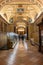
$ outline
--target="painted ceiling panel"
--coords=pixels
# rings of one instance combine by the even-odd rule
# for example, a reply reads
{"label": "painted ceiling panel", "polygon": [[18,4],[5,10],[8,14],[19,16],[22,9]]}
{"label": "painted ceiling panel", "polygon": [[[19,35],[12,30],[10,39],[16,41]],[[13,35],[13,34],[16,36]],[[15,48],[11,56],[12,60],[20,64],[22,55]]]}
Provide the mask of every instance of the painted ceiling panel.
{"label": "painted ceiling panel", "polygon": [[[25,20],[29,22],[29,21],[33,23],[36,19],[43,11],[43,0],[0,0],[0,15],[2,15],[5,19],[6,17],[6,19],[8,23],[10,19],[13,18],[15,22],[16,21],[20,21],[20,19],[21,19]],[[22,25],[27,26],[23,24],[19,23],[18,26],[19,24],[18,28],[21,24],[22,28],[24,26]],[[20,17],[22,18],[19,18]]]}

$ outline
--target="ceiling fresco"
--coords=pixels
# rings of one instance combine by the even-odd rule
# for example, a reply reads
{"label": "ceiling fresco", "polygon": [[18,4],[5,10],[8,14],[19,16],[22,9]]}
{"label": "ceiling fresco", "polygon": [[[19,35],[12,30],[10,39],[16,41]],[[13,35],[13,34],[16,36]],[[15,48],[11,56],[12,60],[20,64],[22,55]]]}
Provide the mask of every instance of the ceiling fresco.
{"label": "ceiling fresco", "polygon": [[[11,23],[12,22],[19,21],[23,20],[21,21],[26,21],[31,23],[35,23],[34,22],[40,15],[43,11],[43,0],[0,0],[0,14],[7,22]],[[18,24],[20,27],[19,23]],[[22,24],[21,25],[22,27]]]}

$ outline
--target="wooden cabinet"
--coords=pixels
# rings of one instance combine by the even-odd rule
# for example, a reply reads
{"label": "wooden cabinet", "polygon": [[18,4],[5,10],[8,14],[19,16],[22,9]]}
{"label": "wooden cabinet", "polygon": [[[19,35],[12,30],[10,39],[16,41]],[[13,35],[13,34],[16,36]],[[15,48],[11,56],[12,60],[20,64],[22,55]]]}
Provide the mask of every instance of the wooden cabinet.
{"label": "wooden cabinet", "polygon": [[3,24],[0,20],[0,32],[3,32]]}
{"label": "wooden cabinet", "polygon": [[43,53],[43,19],[42,17],[42,22],[38,24],[39,28],[39,51]]}
{"label": "wooden cabinet", "polygon": [[0,16],[0,32],[6,33],[7,31],[7,29],[8,25],[7,27],[8,24],[6,20],[5,21],[1,15]]}
{"label": "wooden cabinet", "polygon": [[4,32],[7,32],[7,25],[8,24],[4,23]]}
{"label": "wooden cabinet", "polygon": [[41,44],[42,42],[41,46],[41,50],[43,53],[43,28],[41,31]]}

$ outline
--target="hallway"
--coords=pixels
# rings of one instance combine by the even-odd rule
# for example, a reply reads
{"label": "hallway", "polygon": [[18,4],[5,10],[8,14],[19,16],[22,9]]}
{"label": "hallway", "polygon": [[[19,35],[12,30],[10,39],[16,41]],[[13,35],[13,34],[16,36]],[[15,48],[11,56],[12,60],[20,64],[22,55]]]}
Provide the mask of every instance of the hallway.
{"label": "hallway", "polygon": [[0,65],[43,65],[43,0],[0,0]]}
{"label": "hallway", "polygon": [[27,49],[26,45],[25,47],[25,43],[27,46],[28,42],[27,44],[25,40],[24,42],[26,43],[21,42],[23,41],[21,40],[18,42],[17,43],[14,49],[6,50],[1,50],[0,53],[0,65],[43,65],[43,54],[42,54],[38,52],[38,48],[35,46],[33,46],[29,44]]}

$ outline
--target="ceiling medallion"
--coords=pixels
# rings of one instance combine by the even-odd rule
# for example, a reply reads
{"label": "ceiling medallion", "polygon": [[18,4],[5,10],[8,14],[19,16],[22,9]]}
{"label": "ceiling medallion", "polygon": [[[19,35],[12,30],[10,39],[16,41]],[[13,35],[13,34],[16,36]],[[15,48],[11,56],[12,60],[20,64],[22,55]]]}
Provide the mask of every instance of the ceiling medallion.
{"label": "ceiling medallion", "polygon": [[30,17],[29,20],[30,24],[32,21],[32,19]]}
{"label": "ceiling medallion", "polygon": [[17,8],[17,12],[23,12],[24,10],[24,8]]}
{"label": "ceiling medallion", "polygon": [[12,23],[13,23],[13,18],[10,18],[9,22]]}

